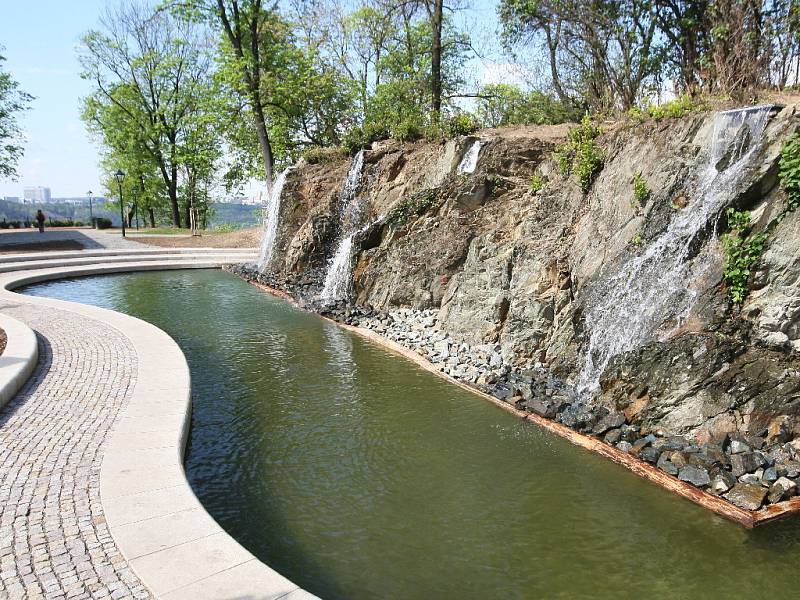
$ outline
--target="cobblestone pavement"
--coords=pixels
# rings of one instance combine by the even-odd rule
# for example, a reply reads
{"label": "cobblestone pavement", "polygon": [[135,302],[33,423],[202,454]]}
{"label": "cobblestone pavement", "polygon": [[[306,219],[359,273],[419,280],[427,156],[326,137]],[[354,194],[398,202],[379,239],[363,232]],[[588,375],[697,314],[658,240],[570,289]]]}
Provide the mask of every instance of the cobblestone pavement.
{"label": "cobblestone pavement", "polygon": [[0,306],[1,311],[25,322],[38,333],[40,360],[31,378],[9,404],[0,411],[0,600],[21,598],[76,599],[99,598],[151,598],[120,553],[109,532],[100,502],[99,477],[104,445],[119,412],[132,391],[136,373],[136,354],[130,342],[117,330],[77,314],[49,308],[21,304]]}

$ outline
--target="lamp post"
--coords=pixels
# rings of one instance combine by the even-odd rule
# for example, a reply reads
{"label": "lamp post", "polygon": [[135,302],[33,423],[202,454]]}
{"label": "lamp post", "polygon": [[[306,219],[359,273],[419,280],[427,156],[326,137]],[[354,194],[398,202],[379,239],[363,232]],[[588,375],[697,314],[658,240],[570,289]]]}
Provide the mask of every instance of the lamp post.
{"label": "lamp post", "polygon": [[114,176],[118,183],[119,197],[120,205],[121,227],[122,237],[125,238],[125,225],[124,206],[122,192],[122,181],[125,175],[125,173],[120,169],[115,172]]}
{"label": "lamp post", "polygon": [[93,219],[92,194],[94,194],[93,193],[90,189],[87,193],[88,198],[89,202],[90,222],[90,225],[94,226]]}

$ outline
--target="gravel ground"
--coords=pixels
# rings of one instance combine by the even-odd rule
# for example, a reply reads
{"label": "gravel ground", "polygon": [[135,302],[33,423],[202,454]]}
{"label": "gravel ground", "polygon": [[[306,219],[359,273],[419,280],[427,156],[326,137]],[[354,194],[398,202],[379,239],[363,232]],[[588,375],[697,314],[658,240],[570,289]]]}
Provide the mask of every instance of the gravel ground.
{"label": "gravel ground", "polygon": [[261,228],[252,228],[228,233],[220,233],[206,232],[199,236],[193,237],[166,236],[142,238],[143,243],[154,246],[179,248],[186,247],[242,248],[251,248],[260,246]]}

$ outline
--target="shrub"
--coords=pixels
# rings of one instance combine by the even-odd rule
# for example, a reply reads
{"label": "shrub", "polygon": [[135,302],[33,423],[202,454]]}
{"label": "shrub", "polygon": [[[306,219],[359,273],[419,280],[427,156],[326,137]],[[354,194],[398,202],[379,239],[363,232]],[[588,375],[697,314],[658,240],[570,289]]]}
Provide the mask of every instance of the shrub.
{"label": "shrub", "polygon": [[451,138],[461,136],[471,135],[477,131],[480,127],[478,120],[471,114],[466,112],[459,112],[446,120],[443,124],[447,136]]}
{"label": "shrub", "polygon": [[750,223],[750,211],[739,211],[730,207],[727,211],[728,225],[731,231],[722,236],[722,245],[725,252],[725,261],[723,277],[728,287],[728,292],[733,304],[741,305],[748,293],[748,282],[752,267],[757,261],[763,251],[768,235],[767,231],[752,233]]}
{"label": "shrub", "polygon": [[535,194],[542,190],[546,184],[546,179],[538,174],[534,174],[531,178],[529,185],[530,190]]}
{"label": "shrub", "polygon": [[726,212],[730,232],[722,235],[722,243],[725,254],[725,261],[723,277],[728,287],[729,296],[734,304],[741,305],[749,292],[747,285],[752,268],[762,254],[769,235],[788,213],[795,211],[800,205],[800,133],[794,133],[784,144],[781,150],[778,175],[781,185],[788,195],[788,206],[774,218],[762,232],[751,232],[750,212],[729,208]]}
{"label": "shrub", "polygon": [[384,126],[371,122],[367,122],[360,126],[357,126],[347,131],[343,137],[342,145],[349,154],[354,154],[360,150],[369,147],[373,142],[389,138],[389,130]]}
{"label": "shrub", "polygon": [[410,196],[399,201],[390,211],[387,216],[387,222],[396,226],[402,226],[413,216],[420,215],[432,205],[437,196],[437,190],[433,188],[428,188],[416,192]]}
{"label": "shrub", "polygon": [[337,161],[346,157],[346,152],[344,148],[340,147],[327,147],[313,146],[306,149],[302,154],[303,158],[307,164],[323,164]]}
{"label": "shrub", "polygon": [[667,118],[679,118],[691,113],[704,110],[708,107],[703,102],[693,98],[689,94],[684,94],[670,101],[660,105],[654,105],[650,104],[643,108],[633,107],[628,112],[628,117],[637,122],[642,122],[649,119],[653,119],[657,121]]}
{"label": "shrub", "polygon": [[552,156],[558,165],[559,169],[564,176],[574,174],[583,192],[588,192],[597,174],[601,170],[605,160],[605,153],[594,140],[603,132],[600,128],[594,125],[588,115],[584,115],[580,125],[569,131],[567,142],[556,149]]}
{"label": "shrub", "polygon": [[98,217],[94,219],[97,229],[107,229],[112,226],[112,222],[110,219],[102,217]]}
{"label": "shrub", "polygon": [[553,124],[579,120],[582,115],[573,108],[566,106],[550,95],[537,91],[526,92],[518,86],[507,84],[487,84],[480,89],[476,104],[476,111],[478,118],[484,127],[500,127],[510,125],[530,125]]}
{"label": "shrub", "polygon": [[634,198],[640,205],[644,205],[650,197],[651,193],[646,181],[643,177],[640,170],[634,175],[633,184],[633,188]]}
{"label": "shrub", "polygon": [[415,117],[410,117],[403,120],[391,128],[391,136],[392,138],[402,142],[414,141],[422,137],[423,127],[419,121]]}

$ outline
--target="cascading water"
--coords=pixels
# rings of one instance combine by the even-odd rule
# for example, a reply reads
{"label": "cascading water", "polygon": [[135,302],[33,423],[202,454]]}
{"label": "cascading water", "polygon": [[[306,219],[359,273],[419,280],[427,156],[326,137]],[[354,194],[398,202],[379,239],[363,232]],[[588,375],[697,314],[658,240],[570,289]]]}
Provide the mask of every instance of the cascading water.
{"label": "cascading water", "polygon": [[479,140],[476,140],[470,147],[465,154],[458,166],[457,171],[458,174],[469,174],[473,173],[476,167],[480,152],[483,143]]}
{"label": "cascading water", "polygon": [[340,241],[335,252],[329,261],[328,265],[328,269],[321,297],[322,301],[331,302],[344,299],[349,295],[350,285],[351,257],[352,249],[353,233],[350,233]]}
{"label": "cascading water", "polygon": [[264,232],[262,238],[258,262],[257,264],[259,272],[263,272],[270,261],[277,233],[282,192],[286,178],[291,166],[280,173],[273,185],[267,200],[267,204],[263,207],[264,223]]}
{"label": "cascading water", "polygon": [[354,158],[341,192],[339,200],[341,208],[339,223],[341,235],[334,253],[328,262],[327,271],[320,299],[324,302],[329,303],[345,299],[349,296],[352,262],[352,245],[354,236],[361,217],[361,207],[357,195],[363,170],[364,150],[358,152]]}
{"label": "cascading water", "polygon": [[716,116],[709,162],[697,178],[697,188],[692,202],[677,213],[665,231],[640,254],[629,259],[610,275],[601,280],[591,293],[585,314],[585,321],[589,334],[582,370],[578,376],[576,390],[581,398],[597,392],[600,377],[613,357],[636,348],[656,338],[666,322],[684,319],[696,300],[697,292],[691,290],[689,284],[703,275],[710,265],[709,256],[702,254],[691,257],[698,235],[703,232],[729,202],[742,180],[760,140],[772,106],[760,106],[751,108],[720,113]]}

